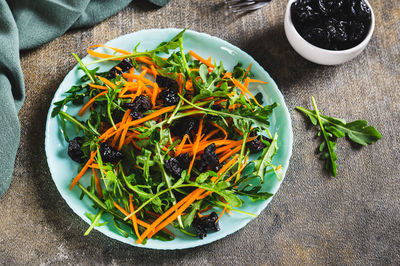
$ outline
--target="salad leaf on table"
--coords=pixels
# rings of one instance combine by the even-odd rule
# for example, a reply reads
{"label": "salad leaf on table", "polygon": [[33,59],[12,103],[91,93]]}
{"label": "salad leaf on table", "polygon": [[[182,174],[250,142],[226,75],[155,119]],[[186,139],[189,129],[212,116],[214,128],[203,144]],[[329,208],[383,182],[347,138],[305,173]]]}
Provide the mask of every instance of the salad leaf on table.
{"label": "salad leaf on table", "polygon": [[319,129],[318,136],[324,137],[319,147],[319,151],[321,155],[320,159],[325,160],[325,167],[335,178],[337,175],[337,165],[336,161],[337,159],[335,138],[341,138],[346,136],[353,142],[365,146],[375,143],[375,142],[383,137],[373,126],[368,126],[368,122],[364,120],[358,120],[346,123],[345,120],[338,118],[325,116],[320,114],[315,100],[313,96],[311,96],[312,102],[315,110],[311,110],[298,106],[295,108],[308,116],[313,125],[319,125],[320,131]]}

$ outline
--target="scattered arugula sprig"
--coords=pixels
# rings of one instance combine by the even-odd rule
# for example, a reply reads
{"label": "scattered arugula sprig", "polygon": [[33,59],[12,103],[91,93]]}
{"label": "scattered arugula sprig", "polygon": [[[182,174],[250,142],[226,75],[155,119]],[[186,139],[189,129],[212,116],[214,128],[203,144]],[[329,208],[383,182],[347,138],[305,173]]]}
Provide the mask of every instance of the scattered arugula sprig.
{"label": "scattered arugula sprig", "polygon": [[342,119],[333,117],[328,117],[320,114],[315,100],[313,96],[311,96],[312,102],[315,110],[310,110],[303,107],[297,106],[296,109],[307,115],[313,125],[319,125],[320,129],[317,135],[324,137],[319,147],[319,151],[321,155],[320,159],[325,160],[325,166],[335,178],[337,175],[337,164],[336,144],[335,139],[347,136],[352,142],[365,146],[375,143],[375,142],[383,137],[373,126],[368,126],[368,122],[364,120],[357,120],[352,122],[346,123],[346,121]]}

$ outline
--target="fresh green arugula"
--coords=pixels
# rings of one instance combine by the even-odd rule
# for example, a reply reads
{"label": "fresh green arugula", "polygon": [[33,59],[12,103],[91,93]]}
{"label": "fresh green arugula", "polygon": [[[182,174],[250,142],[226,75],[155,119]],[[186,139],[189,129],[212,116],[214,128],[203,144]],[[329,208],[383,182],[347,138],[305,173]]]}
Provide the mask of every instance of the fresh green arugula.
{"label": "fresh green arugula", "polygon": [[335,178],[337,175],[337,166],[336,159],[337,161],[336,146],[336,138],[348,137],[350,141],[365,146],[375,143],[375,142],[383,137],[373,126],[368,126],[368,122],[364,120],[358,120],[346,123],[345,120],[338,118],[325,116],[320,114],[315,100],[313,96],[311,96],[312,102],[315,110],[311,110],[298,106],[296,109],[307,115],[314,126],[319,125],[319,129],[318,136],[322,136],[322,142],[319,147],[319,151],[321,155],[320,159],[325,160],[325,167]]}

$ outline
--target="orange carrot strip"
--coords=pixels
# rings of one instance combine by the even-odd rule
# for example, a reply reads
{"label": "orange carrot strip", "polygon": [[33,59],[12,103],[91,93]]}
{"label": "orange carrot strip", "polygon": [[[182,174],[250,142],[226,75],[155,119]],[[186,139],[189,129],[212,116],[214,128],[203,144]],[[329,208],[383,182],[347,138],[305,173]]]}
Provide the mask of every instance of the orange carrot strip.
{"label": "orange carrot strip", "polygon": [[154,88],[153,86],[153,91],[151,99],[152,105],[155,106],[156,104],[156,100],[158,95],[159,89],[158,85],[156,82]]}
{"label": "orange carrot strip", "polygon": [[95,84],[89,83],[88,85],[93,88],[95,88],[103,90],[108,90],[108,87],[104,86],[97,85]]}
{"label": "orange carrot strip", "polygon": [[252,66],[252,63],[250,63],[246,70],[248,72],[249,72]]}
{"label": "orange carrot strip", "polygon": [[190,50],[189,53],[190,55],[204,64],[209,67],[214,68],[214,66],[211,62],[211,57],[208,57],[210,58],[206,60],[194,52],[195,51]]}
{"label": "orange carrot strip", "polygon": [[221,130],[218,129],[216,129],[212,131],[206,136],[205,137],[203,140],[204,141],[208,140],[210,138],[216,134]]}
{"label": "orange carrot strip", "polygon": [[224,207],[224,208],[220,215],[217,219],[215,223],[217,223],[222,216],[224,214],[227,209],[227,207]]}
{"label": "orange carrot strip", "polygon": [[92,98],[79,110],[78,115],[80,116],[84,115],[83,114],[86,110],[88,108],[92,105],[96,98],[100,97],[100,96],[104,95],[109,91],[105,91],[103,92],[102,92],[98,94]]}
{"label": "orange carrot strip", "polygon": [[154,66],[155,65],[150,65],[152,72],[152,73],[155,79],[157,77],[158,73]]}
{"label": "orange carrot strip", "polygon": [[150,79],[145,78],[133,73],[124,73],[122,74],[124,78],[128,78],[133,79],[140,80],[145,83],[145,84],[150,86],[154,88],[154,87],[156,83],[149,80]]}
{"label": "orange carrot strip", "polygon": [[177,150],[175,154],[175,157],[181,154],[182,149],[185,143],[188,138],[188,134],[185,134],[180,144],[177,146]]}
{"label": "orange carrot strip", "polygon": [[78,174],[73,180],[70,187],[70,190],[72,190],[72,189],[78,182],[85,173],[89,166],[93,161],[95,156],[97,153],[97,151],[92,151],[89,159],[81,170]]}
{"label": "orange carrot strip", "polygon": [[149,65],[153,65],[154,63],[152,62],[150,57],[136,57],[135,60],[141,62],[145,63]]}
{"label": "orange carrot strip", "polygon": [[[121,121],[120,125],[124,125],[126,122],[131,112],[130,108],[129,110],[128,108],[124,115]],[[113,140],[111,144],[112,147],[115,147],[117,141],[121,134],[121,130],[120,132],[116,133],[114,136]]]}
{"label": "orange carrot strip", "polygon": [[[126,216],[130,215],[129,213],[114,201],[113,202],[114,206],[122,213]],[[141,220],[136,218],[137,223],[142,226],[146,228],[149,228],[150,226],[149,224]]]}
{"label": "orange carrot strip", "polygon": [[133,121],[129,123],[127,123],[123,126],[118,128],[114,133],[108,133],[108,135],[103,134],[103,135],[99,137],[101,141],[107,139],[116,132],[121,131],[126,127],[130,127],[135,126],[154,118],[159,116],[165,113],[173,110],[176,106],[174,105],[172,106],[165,107],[150,114],[144,117]]}
{"label": "orange carrot strip", "polygon": [[[133,224],[134,230],[138,239],[141,239],[140,234],[138,230],[137,222],[136,220],[136,216],[134,213],[131,217],[131,220]],[[133,202],[133,198],[131,194],[129,194],[129,206],[131,214],[133,212],[134,212]]]}
{"label": "orange carrot strip", "polygon": [[[168,216],[184,204],[188,199],[192,198],[196,191],[200,189],[196,189],[170,208],[154,221],[150,226],[141,236],[142,239],[145,239],[154,229],[154,228],[167,218]],[[143,242],[139,240],[135,241],[139,244]]]}
{"label": "orange carrot strip", "polygon": [[93,45],[88,48],[89,49],[100,47],[102,47],[114,50],[115,51],[125,55],[130,55],[131,53],[125,50],[124,50],[117,48],[112,47],[104,45],[100,45],[102,44],[98,45]]}
{"label": "orange carrot strip", "polygon": [[116,88],[116,85],[107,79],[100,76],[96,76],[96,77],[111,88],[114,89]]}
{"label": "orange carrot strip", "polygon": [[148,236],[150,238],[156,233],[162,229],[173,221],[185,211],[196,199],[204,190],[202,189],[196,189],[192,196],[175,212],[163,222],[156,227],[155,228]]}
{"label": "orange carrot strip", "polygon": [[222,162],[226,160],[226,159],[230,157],[234,154],[241,150],[241,146],[238,146],[236,147],[221,158],[220,157],[220,162]]}
{"label": "orange carrot strip", "polygon": [[263,106],[259,104],[255,97],[250,92],[245,86],[234,78],[232,80],[234,84],[242,90],[243,94],[248,93],[253,100],[254,100],[256,104],[262,108],[263,108]]}
{"label": "orange carrot strip", "polygon": [[228,134],[225,129],[224,129],[220,126],[217,124],[213,122],[211,122],[211,124],[223,132],[225,136],[224,139],[226,140],[228,136]]}
{"label": "orange carrot strip", "polygon": [[191,170],[193,166],[197,152],[197,151],[199,144],[201,136],[201,134],[203,126],[203,119],[201,119],[199,125],[198,131],[196,137],[196,139],[194,143],[193,152],[193,157],[191,162],[189,166],[188,173],[189,176],[191,171]]}
{"label": "orange carrot strip", "polygon": [[96,172],[95,168],[92,168],[92,171],[95,178],[95,182],[96,188],[101,199],[102,197],[103,199],[103,195],[100,181]]}
{"label": "orange carrot strip", "polygon": [[[122,132],[119,143],[118,147],[118,151],[120,151],[121,150],[124,143],[127,132],[129,128],[127,128],[129,127],[125,128]],[[126,119],[126,123],[130,123],[128,122],[132,121],[132,116],[128,116],[127,121]]]}
{"label": "orange carrot strip", "polygon": [[[89,50],[88,48],[87,53],[95,57],[103,58],[107,58],[114,57],[113,55],[106,54],[94,51],[90,49]],[[125,58],[123,57],[118,57],[116,58],[110,59],[115,61],[119,61]]]}

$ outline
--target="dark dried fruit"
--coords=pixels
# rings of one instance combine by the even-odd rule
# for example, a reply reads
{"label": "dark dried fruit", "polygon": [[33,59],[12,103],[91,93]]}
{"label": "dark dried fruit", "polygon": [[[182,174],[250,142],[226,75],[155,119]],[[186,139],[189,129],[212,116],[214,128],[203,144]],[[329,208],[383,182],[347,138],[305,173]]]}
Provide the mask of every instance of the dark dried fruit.
{"label": "dark dried fruit", "polygon": [[159,88],[172,89],[177,90],[178,88],[178,83],[176,81],[166,77],[160,76],[162,75],[157,75],[156,80],[156,82],[159,87]]}
{"label": "dark dried fruit", "polygon": [[292,20],[296,29],[303,38],[314,45],[324,49],[335,50],[342,50],[351,48],[361,43],[366,36],[371,23],[371,11],[364,0],[296,0],[291,7],[291,14]]}
{"label": "dark dried fruit", "polygon": [[110,79],[114,79],[117,75],[121,75],[122,73],[127,72],[133,67],[132,63],[127,59],[126,58],[123,60],[118,64],[111,69],[108,74],[108,78]]}
{"label": "dark dried fruit", "polygon": [[206,162],[202,160],[197,160],[199,161],[195,161],[194,165],[197,170],[201,173],[206,172],[208,167],[207,163]]}
{"label": "dark dried fruit", "polygon": [[221,165],[215,151],[216,147],[214,143],[212,143],[204,149],[204,153],[201,156],[201,160],[205,162],[210,168],[213,171],[217,172],[221,167]]}
{"label": "dark dried fruit", "polygon": [[[218,105],[214,105],[210,107],[212,108],[210,109],[217,111],[221,111],[225,109],[222,106]],[[211,120],[215,120],[219,117],[217,115],[213,115],[209,114],[208,113],[207,118]]]}
{"label": "dark dried fruit", "polygon": [[193,222],[192,225],[197,234],[200,239],[202,239],[207,236],[207,231],[211,230],[214,231],[219,231],[220,229],[218,222],[217,223],[218,215],[214,212],[213,211],[210,215],[200,218],[196,217]]}
{"label": "dark dried fruit", "polygon": [[247,148],[248,148],[250,149],[250,153],[256,153],[262,151],[266,146],[266,145],[261,139],[261,138],[265,141],[266,141],[270,142],[271,141],[267,138],[263,136],[258,136],[257,138],[251,141],[246,144]]}
{"label": "dark dried fruit", "polygon": [[158,97],[163,101],[163,105],[166,106],[170,106],[178,104],[180,99],[176,90],[172,89],[166,89],[161,92]]}
{"label": "dark dried fruit", "polygon": [[189,168],[190,160],[188,153],[183,153],[185,154],[181,154],[176,157],[175,157],[178,161],[180,165],[183,169],[187,169]]}
{"label": "dark dried fruit", "polygon": [[123,159],[124,158],[124,154],[121,152],[111,147],[106,143],[105,142],[101,144],[100,147],[99,151],[103,162],[105,163],[109,162],[112,163],[116,163]]}
{"label": "dark dried fruit", "polygon": [[84,154],[81,149],[81,146],[83,142],[83,138],[81,137],[77,137],[69,141],[68,150],[68,154],[72,160],[79,163],[83,163],[84,161],[83,157],[84,155]]}
{"label": "dark dried fruit", "polygon": [[142,113],[152,109],[153,107],[150,98],[144,95],[138,95],[132,103],[126,103],[125,102],[124,107],[129,109],[133,111],[141,112]]}
{"label": "dark dried fruit", "polygon": [[328,49],[330,48],[330,40],[329,33],[327,30],[320,28],[312,28],[303,35],[304,39],[313,44],[321,48]]}
{"label": "dark dried fruit", "polygon": [[184,153],[186,154],[182,154],[176,157],[173,157],[165,161],[164,166],[166,171],[170,174],[175,178],[180,178],[183,170],[187,169],[189,166],[189,158],[188,153]]}
{"label": "dark dried fruit", "polygon": [[132,120],[136,120],[142,118],[143,118],[143,114],[140,112],[136,111],[132,111],[130,114],[130,115],[132,118]]}
{"label": "dark dried fruit", "polygon": [[196,121],[194,118],[190,117],[184,117],[180,119],[179,119],[173,123],[171,127],[170,128],[171,132],[174,136],[178,136],[182,137],[186,134],[189,134],[196,126]]}

